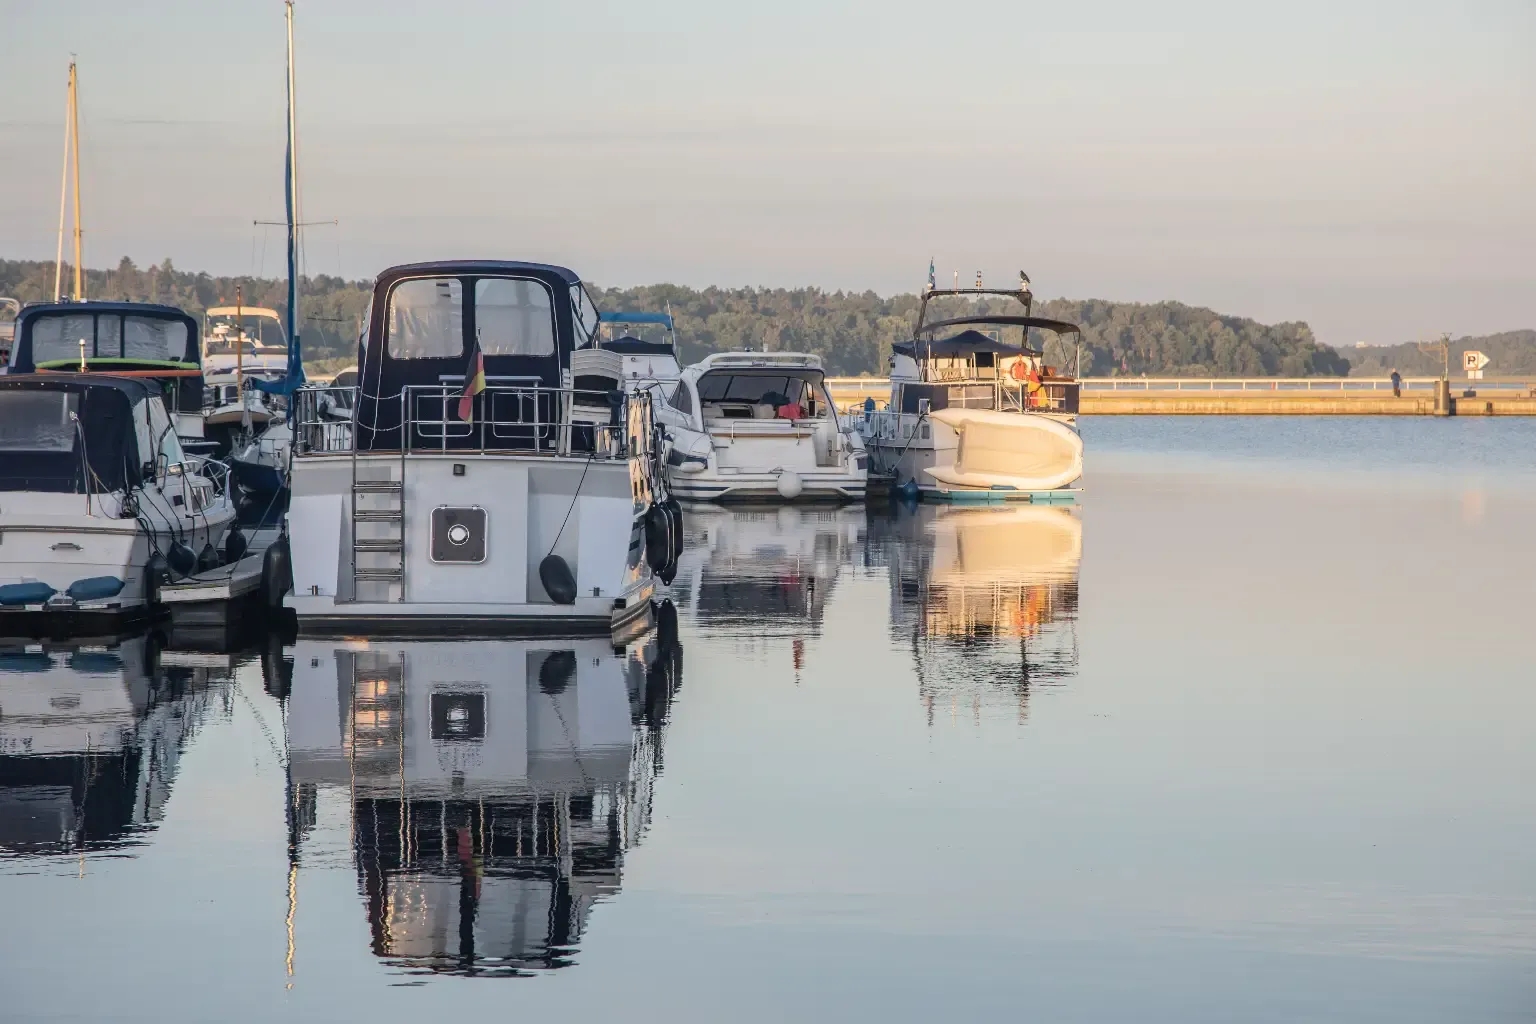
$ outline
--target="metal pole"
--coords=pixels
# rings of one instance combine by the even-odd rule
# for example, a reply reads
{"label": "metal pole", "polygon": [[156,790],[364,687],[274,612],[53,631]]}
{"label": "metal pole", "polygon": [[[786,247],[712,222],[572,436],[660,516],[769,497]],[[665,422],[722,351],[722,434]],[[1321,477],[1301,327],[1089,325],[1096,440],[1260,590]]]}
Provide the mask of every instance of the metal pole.
{"label": "metal pole", "polygon": [[76,64],[72,61],[69,68],[69,109],[72,138],[74,236],[74,280],[73,297],[77,302],[85,298],[82,264],[83,257],[81,211],[78,105],[78,84]]}
{"label": "metal pole", "polygon": [[[71,120],[69,114],[70,97],[73,93],[67,93],[66,114],[64,121],[64,142],[61,163],[61,178],[60,199],[53,301],[60,301],[62,294],[62,262],[68,193],[69,169],[72,135]],[[74,67],[73,61],[70,66],[70,81],[72,86]]]}

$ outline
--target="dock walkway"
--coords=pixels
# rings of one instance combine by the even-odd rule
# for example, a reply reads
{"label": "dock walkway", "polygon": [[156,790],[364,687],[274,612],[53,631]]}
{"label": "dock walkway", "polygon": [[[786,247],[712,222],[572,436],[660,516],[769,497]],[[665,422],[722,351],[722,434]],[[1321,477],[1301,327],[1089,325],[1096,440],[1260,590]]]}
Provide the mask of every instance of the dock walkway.
{"label": "dock walkway", "polygon": [[[1364,415],[1435,416],[1434,378],[1404,379],[1402,397],[1394,397],[1387,378],[1110,378],[1083,378],[1079,410],[1082,415]],[[1521,379],[1479,381],[1468,384],[1452,380],[1450,416],[1536,416],[1536,382]],[[884,378],[830,377],[826,380],[834,402],[844,412],[861,405],[867,396],[882,404],[889,396],[889,381]]]}

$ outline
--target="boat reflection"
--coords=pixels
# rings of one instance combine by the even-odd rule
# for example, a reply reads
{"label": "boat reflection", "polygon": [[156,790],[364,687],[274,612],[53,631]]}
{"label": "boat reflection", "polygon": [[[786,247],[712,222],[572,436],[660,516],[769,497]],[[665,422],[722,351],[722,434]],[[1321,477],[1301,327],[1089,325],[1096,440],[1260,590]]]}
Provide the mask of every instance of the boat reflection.
{"label": "boat reflection", "polygon": [[937,707],[955,715],[963,710],[979,717],[984,706],[1006,706],[1025,719],[1032,687],[1061,683],[1076,675],[1078,660],[1076,625],[1082,525],[1073,509],[1032,506],[976,507],[923,505],[872,521],[872,561],[886,564],[891,584],[891,623],[896,636],[911,641],[921,696],[931,724]]}
{"label": "boat reflection", "polygon": [[593,905],[619,888],[625,852],[639,842],[648,825],[667,712],[680,683],[681,657],[670,607],[663,607],[661,629],[621,650],[604,639],[346,642],[301,640],[295,645],[289,720],[293,849],[301,859],[321,789],[338,790],[351,807],[351,845],[375,955],[408,972],[511,976],[570,965]]}
{"label": "boat reflection", "polygon": [[744,627],[756,635],[789,631],[799,636],[818,631],[841,565],[850,562],[864,535],[866,516],[862,507],[798,507],[756,508],[689,505],[685,517],[685,547],[671,591],[693,621],[717,627]]}
{"label": "boat reflection", "polygon": [[230,680],[234,661],[227,656],[160,652],[158,635],[61,644],[0,640],[0,852],[24,856],[74,854],[133,845],[162,819],[181,755],[223,688],[209,685]]}

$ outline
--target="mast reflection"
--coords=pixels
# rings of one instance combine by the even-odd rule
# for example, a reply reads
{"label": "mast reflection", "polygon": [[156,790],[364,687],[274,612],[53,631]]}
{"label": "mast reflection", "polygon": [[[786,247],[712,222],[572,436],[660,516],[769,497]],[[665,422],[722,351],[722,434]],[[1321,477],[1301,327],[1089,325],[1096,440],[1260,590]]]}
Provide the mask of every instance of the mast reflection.
{"label": "mast reflection", "polygon": [[648,825],[667,712],[680,684],[681,657],[669,608],[664,608],[661,634],[616,650],[608,639],[341,642],[300,640],[295,647],[289,722],[294,848],[301,857],[321,790],[339,791],[350,806],[351,846],[375,955],[406,971],[511,976],[570,965],[594,903],[619,890],[624,853],[640,841]]}
{"label": "mast reflection", "polygon": [[931,725],[936,711],[980,715],[985,706],[1009,707],[1026,719],[1032,687],[1064,683],[1078,672],[1076,623],[1083,526],[1074,510],[1050,507],[965,507],[922,505],[878,521],[877,545],[890,574],[892,631],[911,643],[920,691]]}
{"label": "mast reflection", "polygon": [[159,638],[139,637],[59,644],[0,640],[0,852],[26,856],[66,855],[133,845],[162,819],[182,753],[209,712],[214,697],[209,682],[229,679],[230,659],[158,651]]}
{"label": "mast reflection", "polygon": [[784,506],[773,508],[690,506],[685,517],[686,543],[672,591],[680,607],[687,609],[693,621],[722,628],[743,627],[755,635],[792,632],[797,636],[819,633],[825,608],[842,565],[849,562],[863,537],[866,517],[862,507],[823,508]]}

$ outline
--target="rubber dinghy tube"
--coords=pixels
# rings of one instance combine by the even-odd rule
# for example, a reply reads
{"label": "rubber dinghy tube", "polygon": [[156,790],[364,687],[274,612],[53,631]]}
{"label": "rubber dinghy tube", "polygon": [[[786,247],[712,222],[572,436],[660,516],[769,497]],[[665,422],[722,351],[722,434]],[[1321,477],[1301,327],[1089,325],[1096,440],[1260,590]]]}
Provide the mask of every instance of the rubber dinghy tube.
{"label": "rubber dinghy tube", "polygon": [[269,609],[277,610],[283,607],[283,598],[292,587],[291,558],[286,535],[269,546],[264,554],[261,581],[261,592],[264,605]]}
{"label": "rubber dinghy tube", "polygon": [[556,604],[567,605],[573,604],[576,596],[576,582],[568,564],[561,556],[550,554],[543,559],[539,566],[539,578],[546,592]]}

